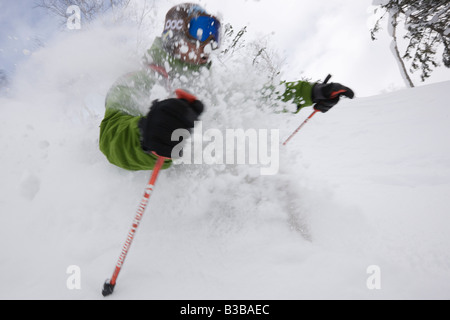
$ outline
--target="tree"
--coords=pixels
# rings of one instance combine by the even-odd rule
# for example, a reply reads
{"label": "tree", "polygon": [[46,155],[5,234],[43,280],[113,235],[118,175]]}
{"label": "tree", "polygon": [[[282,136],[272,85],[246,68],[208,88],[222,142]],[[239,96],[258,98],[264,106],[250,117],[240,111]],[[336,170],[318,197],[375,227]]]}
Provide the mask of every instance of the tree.
{"label": "tree", "polygon": [[[413,86],[405,66],[404,61],[411,60],[411,66],[409,71],[413,73],[421,69],[421,80],[424,81],[431,76],[432,71],[441,64],[436,56],[439,50],[443,49],[442,60],[445,67],[450,68],[450,2],[447,0],[374,0],[373,4],[379,6],[384,12],[382,16],[378,19],[374,27],[371,31],[372,39],[375,40],[375,35],[380,29],[380,22],[387,14],[389,19],[389,32],[393,39],[392,48],[399,63],[402,74],[409,87]],[[402,19],[404,22],[406,33],[404,37],[408,44],[402,56],[398,47],[397,31],[397,26]]]}

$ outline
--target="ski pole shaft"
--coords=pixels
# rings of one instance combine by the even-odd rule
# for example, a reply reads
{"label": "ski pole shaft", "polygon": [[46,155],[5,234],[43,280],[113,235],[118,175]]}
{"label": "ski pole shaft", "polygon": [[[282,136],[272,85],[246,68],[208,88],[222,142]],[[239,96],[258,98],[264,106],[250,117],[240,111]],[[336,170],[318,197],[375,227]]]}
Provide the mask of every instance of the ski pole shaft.
{"label": "ski pole shaft", "polygon": [[320,111],[316,110],[296,129],[296,131],[283,143],[284,147],[301,129],[302,129],[304,125],[306,125],[313,116],[318,112]]}
{"label": "ski pole shaft", "polygon": [[113,274],[110,280],[105,283],[102,293],[105,297],[113,293],[114,288],[116,284],[117,279],[125,260],[138,228],[154,188],[157,178],[166,158],[157,155],[157,161],[150,179],[148,184],[145,190],[144,195],[142,199],[138,209],[127,238],[124,244]]}

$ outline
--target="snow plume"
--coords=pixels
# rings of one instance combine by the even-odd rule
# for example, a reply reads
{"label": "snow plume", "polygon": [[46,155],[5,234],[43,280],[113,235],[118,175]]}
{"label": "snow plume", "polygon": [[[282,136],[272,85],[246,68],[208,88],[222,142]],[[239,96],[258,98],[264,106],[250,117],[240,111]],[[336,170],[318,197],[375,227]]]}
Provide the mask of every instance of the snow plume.
{"label": "snow plume", "polygon": [[[161,173],[138,233],[125,263],[112,299],[234,299],[381,298],[449,298],[449,267],[448,204],[450,150],[439,138],[449,136],[448,117],[444,92],[449,90],[449,82],[407,91],[402,91],[383,96],[342,102],[328,114],[320,114],[286,147],[279,147],[279,174],[266,176],[260,175],[260,166],[249,165],[205,164],[177,165]],[[99,23],[75,33],[63,33],[30,57],[13,80],[11,97],[0,99],[1,172],[0,199],[0,234],[1,252],[0,299],[101,299],[102,284],[111,274],[149,177],[149,172],[128,172],[110,165],[98,149],[99,125],[103,116],[105,94],[117,77],[138,67],[144,50],[143,37],[134,26],[112,26]],[[309,115],[310,109],[297,115],[273,111],[271,98],[260,94],[267,83],[275,84],[282,78],[254,61],[257,53],[245,40],[239,50],[214,57],[213,66],[191,89],[207,106],[201,120],[204,129],[278,129],[283,140]],[[367,286],[373,264],[381,269],[381,289]],[[79,282],[68,283],[78,269]]]}

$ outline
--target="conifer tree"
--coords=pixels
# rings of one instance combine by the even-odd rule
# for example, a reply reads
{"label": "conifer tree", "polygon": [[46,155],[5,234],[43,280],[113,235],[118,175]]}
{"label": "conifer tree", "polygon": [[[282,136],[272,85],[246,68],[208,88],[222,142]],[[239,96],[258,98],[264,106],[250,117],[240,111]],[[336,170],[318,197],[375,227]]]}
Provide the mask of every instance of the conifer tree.
{"label": "conifer tree", "polygon": [[[371,31],[372,39],[375,40],[375,35],[380,29],[380,22],[387,14],[389,18],[389,29],[390,33],[393,38],[393,49],[397,51],[399,63],[404,66],[404,61],[410,61],[410,73],[421,70],[421,80],[424,81],[431,76],[432,71],[442,63],[445,67],[450,68],[450,2],[447,0],[374,0],[373,4],[379,6],[384,12]],[[402,20],[405,27],[406,33],[404,37],[407,43],[405,51],[401,56],[399,52],[397,37],[397,26]],[[443,50],[442,59],[438,57],[439,50]],[[406,68],[404,67],[406,75],[407,75]]]}

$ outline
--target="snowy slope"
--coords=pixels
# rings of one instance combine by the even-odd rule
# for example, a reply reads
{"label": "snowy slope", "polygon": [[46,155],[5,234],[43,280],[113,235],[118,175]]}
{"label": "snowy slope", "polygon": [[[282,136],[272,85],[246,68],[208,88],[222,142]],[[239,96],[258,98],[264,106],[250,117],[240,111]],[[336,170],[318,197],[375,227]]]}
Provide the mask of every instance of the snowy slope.
{"label": "snowy slope", "polygon": [[[327,114],[319,114],[285,147],[280,147],[280,172],[274,176],[261,176],[256,168],[243,165],[229,166],[181,165],[162,172],[144,218],[120,276],[113,299],[450,299],[450,236],[449,232],[450,148],[448,144],[450,112],[446,95],[450,82],[342,102]],[[1,175],[0,194],[0,299],[101,299],[102,283],[111,275],[149,176],[150,172],[127,172],[109,164],[98,149],[98,136],[106,91],[118,76],[137,67],[138,55],[129,54],[128,30],[101,29],[57,39],[22,66],[9,97],[0,98]],[[204,92],[197,92],[209,108],[203,117],[204,128],[280,128],[281,139],[286,138],[310,113],[310,108],[296,116],[260,110],[253,100],[255,82],[263,80],[250,61],[231,59],[217,63]],[[81,269],[81,290],[67,289],[68,267],[74,265]],[[381,290],[368,290],[368,267],[375,265],[381,269]]]}

